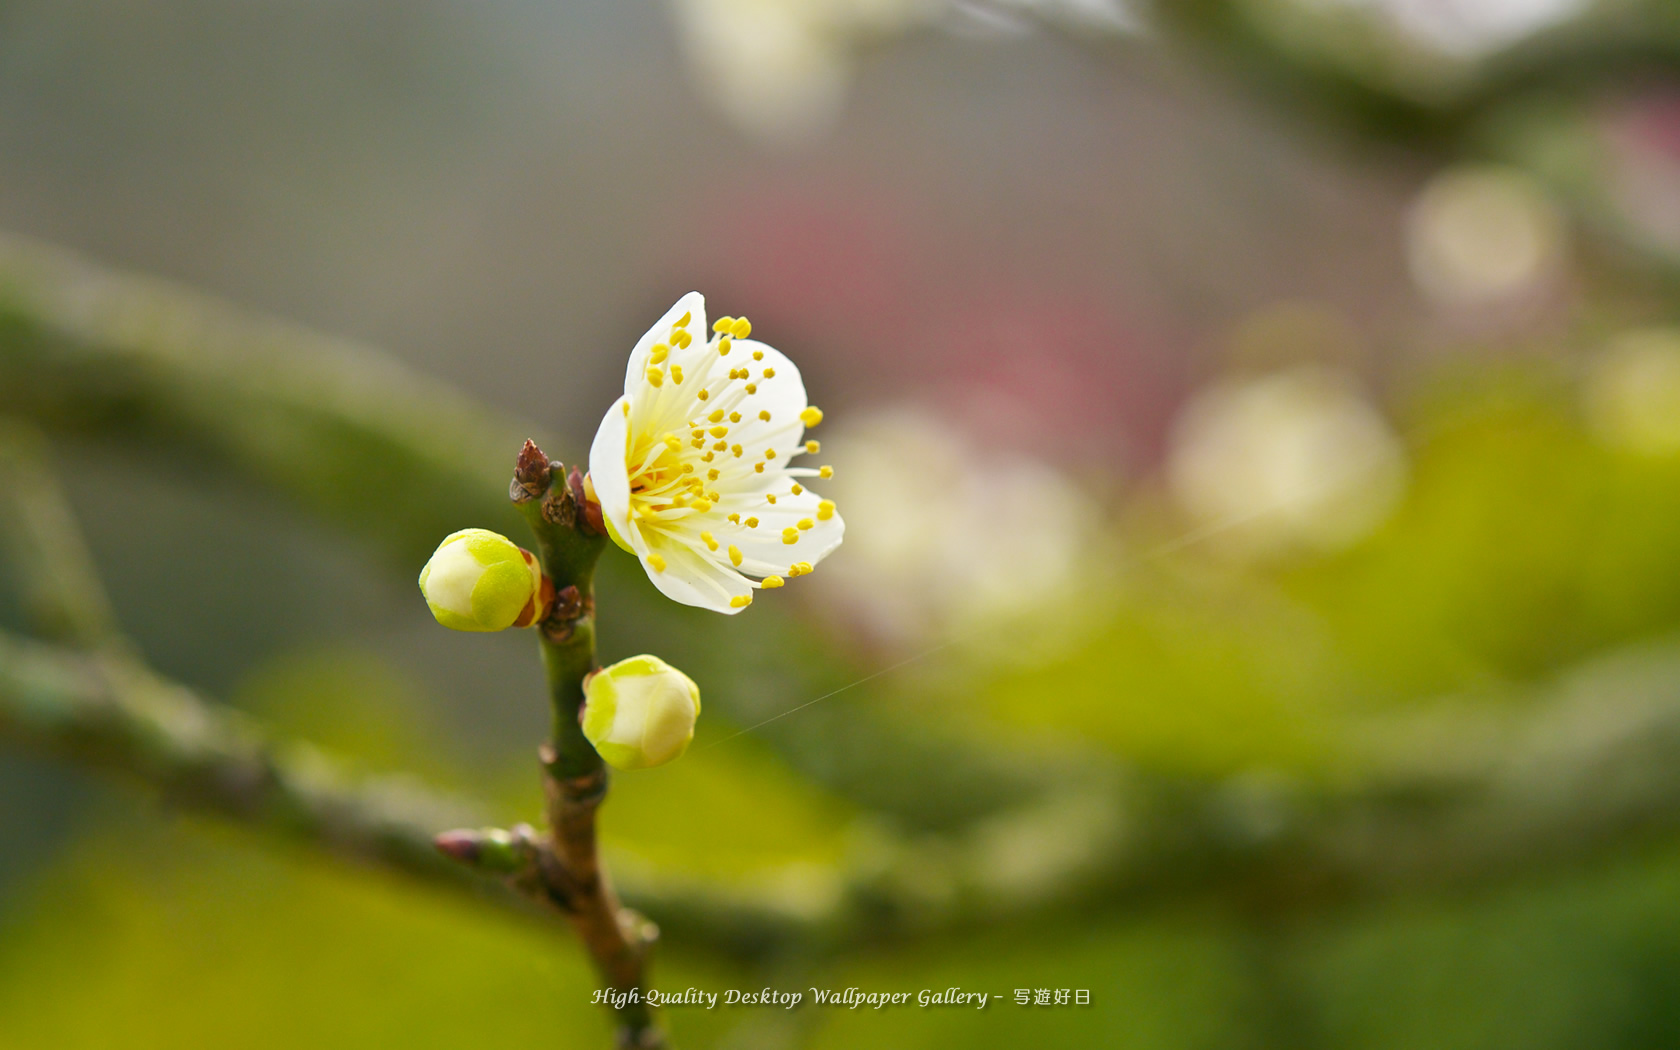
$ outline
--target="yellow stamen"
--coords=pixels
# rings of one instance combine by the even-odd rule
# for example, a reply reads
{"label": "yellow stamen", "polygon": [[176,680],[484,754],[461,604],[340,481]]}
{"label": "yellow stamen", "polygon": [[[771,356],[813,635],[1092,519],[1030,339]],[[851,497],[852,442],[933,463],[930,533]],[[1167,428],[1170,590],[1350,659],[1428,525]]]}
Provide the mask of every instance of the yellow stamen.
{"label": "yellow stamen", "polygon": [[[797,483],[793,483],[791,487],[791,493],[794,495],[799,495],[804,491],[802,486]],[[688,466],[686,463],[684,467]]]}
{"label": "yellow stamen", "polygon": [[760,520],[755,516],[746,518],[745,525],[749,528],[757,528]]}
{"label": "yellow stamen", "polygon": [[678,347],[686,349],[692,343],[692,338],[686,330],[675,329],[672,334],[672,340]]}
{"label": "yellow stamen", "polygon": [[739,423],[742,417],[739,412],[732,412],[729,416],[731,423]]}
{"label": "yellow stamen", "polygon": [[656,552],[648,554],[647,562],[655,571],[662,572],[666,570],[666,562],[663,556]]}
{"label": "yellow stamen", "polygon": [[727,549],[728,555],[733,565],[738,566],[742,565],[743,557],[742,553],[738,547],[732,544]]}
{"label": "yellow stamen", "polygon": [[784,581],[779,576],[767,576],[761,582],[761,587],[768,589],[774,589],[784,586]]}
{"label": "yellow stamen", "polygon": [[824,465],[819,468],[819,478],[828,479],[833,477],[833,467],[828,465]]}
{"label": "yellow stamen", "polygon": [[708,512],[711,508],[712,504],[709,500],[702,498],[694,500],[692,505],[694,510],[701,513]]}
{"label": "yellow stamen", "polygon": [[729,449],[736,458],[740,458],[743,454],[743,446],[736,444]]}
{"label": "yellow stamen", "polygon": [[809,406],[800,413],[800,418],[804,425],[808,427],[813,427],[819,424],[823,418],[823,413],[820,408],[813,406]]}
{"label": "yellow stamen", "polygon": [[701,538],[707,546],[709,550],[714,551],[718,550],[719,545],[711,532],[701,532]]}
{"label": "yellow stamen", "polygon": [[776,451],[772,448],[767,448],[764,453],[766,460],[772,460],[776,458]]}
{"label": "yellow stamen", "polygon": [[750,321],[746,317],[742,317],[735,320],[731,327],[731,332],[736,338],[741,339],[747,338],[750,335],[752,328]]}
{"label": "yellow stamen", "polygon": [[682,328],[687,326],[692,320],[692,312],[687,312],[679,319],[672,323],[675,328]]}
{"label": "yellow stamen", "polygon": [[683,373],[680,365],[672,364],[670,370],[673,381],[679,384],[683,382]]}
{"label": "yellow stamen", "polygon": [[765,464],[761,462],[754,464],[754,469],[756,473],[763,473]]}
{"label": "yellow stamen", "polygon": [[797,544],[799,538],[799,534],[797,530],[791,527],[783,529],[782,536],[782,543],[789,545]]}
{"label": "yellow stamen", "polygon": [[660,343],[653,346],[650,352],[650,362],[653,364],[659,364],[665,361],[669,352],[669,348],[666,344]]}
{"label": "yellow stamen", "polygon": [[777,502],[777,498],[774,494],[770,494],[766,493],[766,498],[769,503],[773,505]]}
{"label": "yellow stamen", "polygon": [[752,603],[752,594],[740,595],[731,597],[730,602],[731,607],[736,608],[744,608],[748,606]]}
{"label": "yellow stamen", "polygon": [[810,518],[800,519],[796,524],[798,529],[802,531],[807,531],[814,527],[814,522]]}
{"label": "yellow stamen", "polygon": [[768,422],[771,420],[771,413],[767,410],[761,410],[758,415],[761,420]]}
{"label": "yellow stamen", "polygon": [[703,388],[696,393],[699,400],[704,401],[709,399],[709,391]]}
{"label": "yellow stamen", "polygon": [[764,356],[762,350],[755,350],[752,355],[755,361],[762,360]]}
{"label": "yellow stamen", "polygon": [[712,330],[717,333],[721,333],[725,332],[731,328],[734,318],[726,316],[717,319],[712,326]]}
{"label": "yellow stamen", "polygon": [[713,437],[720,438],[725,437],[729,432],[729,427],[720,424],[710,428],[709,432]]}
{"label": "yellow stamen", "polygon": [[657,388],[662,386],[664,378],[663,372],[657,367],[647,369],[646,377],[647,381],[653,386]]}
{"label": "yellow stamen", "polygon": [[718,423],[723,419],[725,414],[723,410],[719,409],[714,411],[707,416],[708,420],[713,423]]}
{"label": "yellow stamen", "polygon": [[708,480],[712,480],[714,481],[718,479],[720,475],[719,469],[715,468],[710,468],[707,473]]}
{"label": "yellow stamen", "polygon": [[820,442],[814,440],[810,440],[805,443],[805,451],[809,454],[815,454],[820,452]]}
{"label": "yellow stamen", "polygon": [[733,523],[740,523],[740,517],[738,513],[732,513],[728,515],[728,520]]}
{"label": "yellow stamen", "polygon": [[828,500],[823,500],[819,502],[817,514],[817,518],[824,521],[829,520],[833,517],[836,507],[835,502]]}
{"label": "yellow stamen", "polygon": [[775,371],[773,367],[766,367],[763,371],[763,378],[768,379],[775,377]]}
{"label": "yellow stamen", "polygon": [[749,383],[744,387],[746,394],[751,395],[756,394],[757,390],[757,384]]}
{"label": "yellow stamen", "polygon": [[[720,356],[728,356],[731,349],[731,342],[726,336],[718,341],[718,352]],[[733,373],[730,377],[733,378]]]}
{"label": "yellow stamen", "polygon": [[708,451],[700,457],[702,462],[712,462],[715,457],[715,452]]}

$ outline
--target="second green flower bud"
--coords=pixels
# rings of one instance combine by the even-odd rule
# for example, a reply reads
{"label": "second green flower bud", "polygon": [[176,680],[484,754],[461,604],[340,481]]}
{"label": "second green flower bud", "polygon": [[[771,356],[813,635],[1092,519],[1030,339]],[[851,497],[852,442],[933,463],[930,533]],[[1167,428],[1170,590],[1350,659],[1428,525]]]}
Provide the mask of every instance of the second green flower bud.
{"label": "second green flower bud", "polygon": [[652,655],[641,655],[624,660],[596,672],[587,682],[582,724],[583,732],[605,761],[619,770],[655,767],[680,757],[689,745],[701,707],[699,689],[689,677]]}

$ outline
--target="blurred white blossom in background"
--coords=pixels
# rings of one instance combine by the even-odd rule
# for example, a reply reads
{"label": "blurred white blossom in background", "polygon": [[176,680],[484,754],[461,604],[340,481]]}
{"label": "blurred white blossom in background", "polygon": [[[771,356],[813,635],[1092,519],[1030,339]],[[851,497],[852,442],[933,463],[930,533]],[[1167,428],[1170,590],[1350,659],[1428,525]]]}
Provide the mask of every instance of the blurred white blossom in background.
{"label": "blurred white blossom in background", "polygon": [[1581,14],[1590,7],[1590,0],[1305,0],[1315,7],[1337,6],[1367,11],[1410,39],[1444,55],[1462,58],[1474,58],[1503,48]]}
{"label": "blurred white blossom in background", "polygon": [[800,140],[826,129],[838,114],[853,76],[857,52],[870,44],[929,27],[970,28],[1028,28],[1034,20],[1064,23],[1083,28],[1128,29],[1134,25],[1118,0],[673,0],[681,35],[698,88],[738,128],[752,137],[772,141]]}
{"label": "blurred white blossom in background", "polygon": [[[1076,626],[1117,584],[1118,564],[1112,541],[1101,534],[1098,502],[1072,479],[1044,462],[1019,452],[993,450],[926,410],[905,408],[857,421],[829,436],[825,448],[835,462],[834,496],[846,504],[851,525],[843,570],[815,576],[813,581],[839,602],[873,639],[881,643],[923,645],[949,640],[972,643],[977,657],[1036,660],[1077,637]],[[998,631],[1009,631],[1009,645],[998,645]]]}
{"label": "blurred white blossom in background", "polygon": [[1459,308],[1502,304],[1541,290],[1561,272],[1565,256],[1565,226],[1560,212],[1535,180],[1514,169],[1491,166],[1469,166],[1450,169],[1431,180],[1413,205],[1408,218],[1406,246],[1411,273],[1420,290],[1436,305]]}
{"label": "blurred white blossom in background", "polygon": [[1586,381],[1584,410],[1595,431],[1611,444],[1649,455],[1680,454],[1680,328],[1652,328],[1622,334],[1593,361]]}
{"label": "blurred white blossom in background", "polygon": [[1408,467],[1400,441],[1351,376],[1322,366],[1306,365],[1256,378],[1228,379],[1193,396],[1174,423],[1166,472],[1173,494],[1199,528],[1205,529],[1210,547],[1237,557],[1265,557],[1303,551],[1329,551],[1347,546],[1365,536],[1388,516],[1402,495]]}

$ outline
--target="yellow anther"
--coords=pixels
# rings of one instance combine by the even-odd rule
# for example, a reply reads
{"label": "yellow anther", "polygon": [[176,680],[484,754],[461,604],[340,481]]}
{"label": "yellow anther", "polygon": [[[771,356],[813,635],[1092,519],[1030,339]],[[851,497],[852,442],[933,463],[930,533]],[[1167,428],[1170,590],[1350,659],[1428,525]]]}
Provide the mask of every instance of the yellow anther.
{"label": "yellow anther", "polygon": [[708,451],[700,457],[702,462],[712,462],[715,457],[715,452]]}
{"label": "yellow anther", "polygon": [[712,480],[714,481],[718,479],[720,475],[719,469],[715,468],[710,468],[707,473],[708,480]]}
{"label": "yellow anther", "polygon": [[685,462],[682,466],[682,473],[687,474],[693,472],[695,468],[692,463]]}
{"label": "yellow anther", "polygon": [[758,416],[762,421],[769,422],[771,419],[771,413],[767,410],[761,410],[758,414]]}
{"label": "yellow anther", "polygon": [[672,340],[678,347],[686,349],[692,343],[692,338],[686,330],[674,329],[672,335]]}
{"label": "yellow anther", "polygon": [[736,458],[740,458],[743,454],[743,446],[736,444],[729,449]]}
{"label": "yellow anther", "polygon": [[[731,341],[726,337],[719,339],[717,346],[720,357],[729,355],[731,348]],[[733,373],[730,377],[733,378]]]}
{"label": "yellow anther", "polygon": [[713,437],[720,438],[725,437],[729,432],[729,427],[720,424],[709,428],[709,432]]}
{"label": "yellow anther", "polygon": [[786,575],[790,578],[795,578],[801,575],[801,572],[799,563],[793,563],[789,568]]}
{"label": "yellow anther", "polygon": [[650,362],[653,364],[659,364],[665,361],[669,352],[669,348],[666,344],[660,343],[653,346],[650,353]]}
{"label": "yellow anther", "polygon": [[731,544],[727,549],[728,555],[733,565],[740,566],[743,560],[743,555],[739,548],[735,545]]}
{"label": "yellow anther", "polygon": [[752,328],[750,321],[746,317],[742,317],[735,320],[731,327],[731,333],[737,338],[742,339],[746,338],[750,335]]}
{"label": "yellow anther", "polygon": [[724,451],[729,448],[729,443],[725,440],[720,440],[712,446],[714,451]]}
{"label": "yellow anther", "polygon": [[802,531],[807,531],[814,527],[814,520],[807,518],[799,520],[796,524],[798,529]]}
{"label": "yellow anther", "polygon": [[732,412],[729,416],[731,423],[739,423],[742,418],[739,412]]}
{"label": "yellow anther", "polygon": [[710,499],[715,503],[721,502],[721,498],[718,492],[712,491],[707,494]]}
{"label": "yellow anther", "polygon": [[710,550],[715,552],[719,546],[712,533],[708,532],[701,532],[701,538]]}
{"label": "yellow anther", "polygon": [[749,528],[757,528],[759,524],[759,519],[755,516],[746,518],[745,525]]}
{"label": "yellow anther", "polygon": [[823,418],[823,412],[817,406],[809,406],[800,413],[800,418],[803,424],[808,427],[813,427],[819,424]]}
{"label": "yellow anther", "polygon": [[679,328],[684,328],[692,321],[692,312],[686,312],[681,318],[673,322],[674,327]]}
{"label": "yellow anther", "polygon": [[726,316],[717,319],[712,326],[712,330],[717,333],[722,333],[727,331],[731,328],[734,318]]}
{"label": "yellow anther", "polygon": [[835,502],[828,500],[821,500],[818,505],[817,518],[824,521],[829,520],[833,517],[836,507]]}
{"label": "yellow anther", "polygon": [[709,391],[703,388],[696,393],[699,400],[704,401],[709,399]]}
{"label": "yellow anther", "polygon": [[805,451],[809,454],[815,454],[820,452],[820,442],[814,440],[810,440],[805,443]]}
{"label": "yellow anther", "polygon": [[777,454],[775,448],[766,448],[764,455],[767,460],[774,460]]}
{"label": "yellow anther", "polygon": [[777,500],[776,495],[767,492],[766,496],[766,500],[772,505],[776,504]]}
{"label": "yellow anther", "polygon": [[732,523],[740,524],[740,517],[738,513],[732,513],[728,515],[728,520]]}
{"label": "yellow anther", "polygon": [[708,512],[713,507],[709,500],[702,498],[698,498],[693,501],[692,506],[695,511],[702,513]]}
{"label": "yellow anther", "polygon": [[752,356],[755,361],[759,361],[763,359],[763,351],[759,350],[754,350]]}
{"label": "yellow anther", "polygon": [[662,438],[662,443],[666,445],[672,452],[679,452],[681,447],[681,442],[674,434],[668,433]]}
{"label": "yellow anther", "polygon": [[797,564],[800,570],[801,575],[811,574],[814,570],[812,565],[810,562],[802,561]]}
{"label": "yellow anther", "polygon": [[703,448],[705,444],[705,441],[703,437],[696,437],[691,439],[690,443],[692,447],[699,449]]}
{"label": "yellow anther", "polygon": [[673,381],[679,384],[683,382],[683,374],[681,366],[676,364],[671,364],[670,370]]}
{"label": "yellow anther", "polygon": [[747,383],[744,388],[747,395],[752,395],[757,393],[757,385],[753,383]]}
{"label": "yellow anther", "polygon": [[664,378],[663,372],[657,367],[647,369],[646,378],[649,383],[656,388],[662,386]]}
{"label": "yellow anther", "polygon": [[773,367],[766,367],[763,371],[763,378],[767,379],[774,378],[775,374],[775,371]]}
{"label": "yellow anther", "polygon": [[660,554],[655,552],[649,554],[647,558],[647,562],[655,571],[662,572],[667,568],[665,558]]}
{"label": "yellow anther", "polygon": [[768,589],[781,588],[784,584],[783,578],[773,575],[764,578],[761,582],[762,587]]}
{"label": "yellow anther", "polygon": [[799,537],[799,532],[794,528],[788,527],[783,529],[782,534],[782,543],[789,545],[797,544]]}
{"label": "yellow anther", "polygon": [[[803,493],[803,486],[797,483],[793,483],[791,487],[791,493],[794,495],[799,495]],[[685,467],[689,466],[686,463]]]}
{"label": "yellow anther", "polygon": [[824,465],[819,468],[819,478],[828,479],[833,477],[833,467],[828,465]]}
{"label": "yellow anther", "polygon": [[736,608],[744,608],[748,606],[752,603],[752,594],[740,595],[731,597],[730,602],[731,607]]}
{"label": "yellow anther", "polygon": [[719,409],[710,413],[707,418],[711,423],[718,423],[723,419],[725,414],[723,410]]}
{"label": "yellow anther", "polygon": [[623,414],[628,417],[631,411],[630,407],[630,403],[627,398],[622,404]]}
{"label": "yellow anther", "polygon": [[763,473],[765,464],[760,462],[754,464],[754,469],[756,473]]}

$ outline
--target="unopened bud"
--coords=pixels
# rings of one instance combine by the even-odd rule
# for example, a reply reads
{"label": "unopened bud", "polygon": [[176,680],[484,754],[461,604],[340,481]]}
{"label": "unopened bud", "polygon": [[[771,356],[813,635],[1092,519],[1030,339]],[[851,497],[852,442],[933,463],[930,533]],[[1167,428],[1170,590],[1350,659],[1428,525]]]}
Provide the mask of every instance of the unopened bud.
{"label": "unopened bud", "polygon": [[553,599],[553,585],[542,573],[535,556],[499,534],[483,529],[466,529],[446,537],[419,575],[419,585],[435,618],[442,625],[455,630],[489,632],[514,626],[527,627],[543,617]]}
{"label": "unopened bud", "polygon": [[642,655],[623,660],[592,675],[586,686],[587,702],[583,712],[582,730],[605,761],[619,770],[655,767],[680,757],[689,745],[701,706],[698,687],[690,678],[653,655]]}

